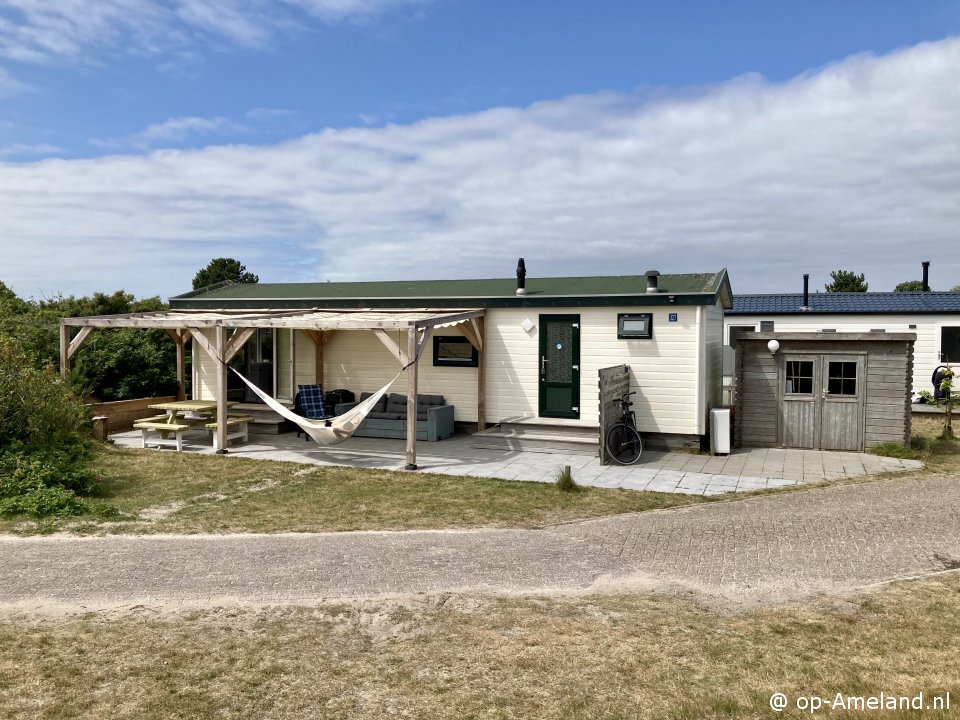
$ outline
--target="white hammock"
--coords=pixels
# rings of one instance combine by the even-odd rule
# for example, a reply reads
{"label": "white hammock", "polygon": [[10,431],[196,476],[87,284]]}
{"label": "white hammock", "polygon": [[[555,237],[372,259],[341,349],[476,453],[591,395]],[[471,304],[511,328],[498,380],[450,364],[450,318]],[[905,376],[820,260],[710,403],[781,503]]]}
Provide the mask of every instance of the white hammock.
{"label": "white hammock", "polygon": [[406,369],[401,370],[397,375],[378,391],[342,415],[324,420],[312,421],[293,412],[256,386],[234,369],[230,368],[258,396],[274,411],[297,425],[320,445],[328,446],[341,443],[350,437],[381,398]]}

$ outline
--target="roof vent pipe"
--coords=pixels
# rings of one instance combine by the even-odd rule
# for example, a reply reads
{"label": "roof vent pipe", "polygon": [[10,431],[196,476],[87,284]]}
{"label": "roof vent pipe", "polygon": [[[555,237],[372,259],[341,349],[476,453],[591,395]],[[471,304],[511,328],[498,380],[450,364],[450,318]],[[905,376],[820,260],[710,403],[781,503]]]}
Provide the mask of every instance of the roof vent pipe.
{"label": "roof vent pipe", "polygon": [[645,273],[647,284],[646,293],[659,293],[658,280],[661,272],[654,270],[650,270]]}
{"label": "roof vent pipe", "polygon": [[930,261],[922,261],[923,274],[922,279],[922,292],[929,292],[930,290],[928,279],[929,279],[929,271]]}
{"label": "roof vent pipe", "polygon": [[804,273],[803,276],[803,300],[802,305],[800,309],[803,311],[810,311],[809,300],[809,274]]}
{"label": "roof vent pipe", "polygon": [[524,296],[528,293],[525,288],[525,284],[526,272],[524,258],[519,258],[516,271],[517,283],[516,296]]}

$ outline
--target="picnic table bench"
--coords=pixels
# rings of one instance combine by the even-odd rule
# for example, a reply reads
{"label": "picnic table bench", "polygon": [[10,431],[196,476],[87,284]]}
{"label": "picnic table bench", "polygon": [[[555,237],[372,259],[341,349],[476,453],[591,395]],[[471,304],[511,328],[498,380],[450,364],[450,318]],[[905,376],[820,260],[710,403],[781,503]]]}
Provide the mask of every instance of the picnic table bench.
{"label": "picnic table bench", "polygon": [[[136,421],[133,427],[142,431],[142,447],[146,448],[151,445],[160,446],[166,445],[176,447],[177,451],[183,451],[183,432],[194,428],[196,424],[180,421],[169,421],[165,415]],[[158,435],[153,438],[151,431]],[[172,432],[175,438],[169,437]]]}
{"label": "picnic table bench", "polygon": [[[245,443],[248,439],[248,423],[254,420],[253,416],[245,415],[229,415],[226,422],[227,428],[227,440],[242,439]],[[213,443],[214,449],[219,449],[218,444],[218,440],[216,431],[218,426],[218,421],[213,421],[204,423],[204,427],[211,432],[213,439]]]}

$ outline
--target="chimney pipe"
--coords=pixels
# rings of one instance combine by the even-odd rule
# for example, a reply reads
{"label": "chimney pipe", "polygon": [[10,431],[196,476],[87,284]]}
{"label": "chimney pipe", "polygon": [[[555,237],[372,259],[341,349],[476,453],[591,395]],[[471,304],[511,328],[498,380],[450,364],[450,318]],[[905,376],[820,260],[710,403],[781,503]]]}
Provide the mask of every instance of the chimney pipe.
{"label": "chimney pipe", "polygon": [[923,261],[922,264],[923,271],[922,284],[922,292],[929,292],[930,290],[928,279],[929,279],[929,271],[930,261]]}
{"label": "chimney pipe", "polygon": [[517,280],[516,296],[524,296],[528,293],[525,288],[525,282],[526,272],[524,258],[519,258],[516,272]]}
{"label": "chimney pipe", "polygon": [[804,273],[803,276],[803,300],[801,310],[809,310],[809,274]]}
{"label": "chimney pipe", "polygon": [[659,271],[654,270],[650,270],[645,273],[647,284],[646,293],[659,293],[658,278],[660,275]]}

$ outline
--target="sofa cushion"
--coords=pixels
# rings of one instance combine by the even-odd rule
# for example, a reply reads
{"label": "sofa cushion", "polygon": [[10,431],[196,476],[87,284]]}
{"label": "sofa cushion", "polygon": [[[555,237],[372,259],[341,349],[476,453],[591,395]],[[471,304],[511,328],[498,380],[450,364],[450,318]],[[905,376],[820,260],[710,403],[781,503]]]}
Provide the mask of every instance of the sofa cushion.
{"label": "sofa cushion", "polygon": [[389,413],[397,413],[403,415],[405,418],[407,411],[407,407],[405,403],[395,403],[388,401],[385,411]]}
{"label": "sofa cushion", "polygon": [[406,414],[402,415],[399,413],[372,411],[366,416],[371,419],[394,420],[402,420],[406,418]]}
{"label": "sofa cushion", "polygon": [[416,416],[418,421],[424,421],[428,419],[428,413],[425,409],[421,411],[418,407],[418,411]]}
{"label": "sofa cushion", "polygon": [[418,407],[422,405],[427,406],[440,406],[445,404],[444,396],[431,394],[418,394],[417,399]]}

